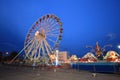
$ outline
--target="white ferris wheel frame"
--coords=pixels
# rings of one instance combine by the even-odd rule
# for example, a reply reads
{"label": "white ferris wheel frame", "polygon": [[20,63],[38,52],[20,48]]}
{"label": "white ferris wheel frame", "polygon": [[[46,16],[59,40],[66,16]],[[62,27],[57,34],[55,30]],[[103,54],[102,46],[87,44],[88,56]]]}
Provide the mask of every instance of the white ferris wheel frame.
{"label": "white ferris wheel frame", "polygon": [[41,59],[39,58],[47,57],[48,59],[49,53],[50,55],[53,51],[53,50],[59,47],[59,44],[61,40],[62,34],[62,30],[63,30],[62,26],[62,22],[60,22],[60,19],[56,17],[56,16],[52,14],[50,14],[43,16],[44,17],[38,19],[32,26],[32,29],[31,27],[26,37],[24,45],[25,49],[24,49],[26,56],[27,57],[31,60],[35,61],[39,61]]}

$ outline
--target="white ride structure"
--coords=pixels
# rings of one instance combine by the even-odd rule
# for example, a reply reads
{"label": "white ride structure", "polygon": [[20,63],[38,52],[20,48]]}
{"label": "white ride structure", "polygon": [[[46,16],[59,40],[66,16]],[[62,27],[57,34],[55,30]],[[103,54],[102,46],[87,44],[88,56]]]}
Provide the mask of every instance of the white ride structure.
{"label": "white ride structure", "polygon": [[27,58],[31,60],[31,61],[38,62],[42,59],[47,63],[50,61],[50,58],[49,56],[51,53],[52,55],[55,50],[58,50],[60,42],[62,38],[62,31],[63,33],[62,23],[58,17],[52,14],[48,14],[44,16],[43,16],[36,21],[32,26],[29,31],[26,37],[24,44],[24,50]]}

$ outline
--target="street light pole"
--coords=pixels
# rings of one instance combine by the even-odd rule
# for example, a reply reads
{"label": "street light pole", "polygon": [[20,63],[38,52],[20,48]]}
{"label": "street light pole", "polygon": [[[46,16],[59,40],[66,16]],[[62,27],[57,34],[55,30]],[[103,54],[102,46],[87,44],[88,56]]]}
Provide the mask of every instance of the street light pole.
{"label": "street light pole", "polygon": [[56,67],[58,64],[58,56],[59,50],[56,50]]}

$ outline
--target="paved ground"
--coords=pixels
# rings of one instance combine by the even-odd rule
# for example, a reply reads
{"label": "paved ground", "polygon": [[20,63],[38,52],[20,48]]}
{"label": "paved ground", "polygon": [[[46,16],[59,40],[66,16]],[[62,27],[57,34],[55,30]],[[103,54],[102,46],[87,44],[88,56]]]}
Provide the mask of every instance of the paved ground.
{"label": "paved ground", "polygon": [[58,68],[56,71],[53,69],[49,69],[37,68],[33,69],[32,67],[20,67],[6,66],[0,65],[0,80],[120,80],[120,74],[108,74],[96,73],[96,77],[94,77],[93,78],[92,73],[85,71],[79,71],[71,69],[62,69]]}

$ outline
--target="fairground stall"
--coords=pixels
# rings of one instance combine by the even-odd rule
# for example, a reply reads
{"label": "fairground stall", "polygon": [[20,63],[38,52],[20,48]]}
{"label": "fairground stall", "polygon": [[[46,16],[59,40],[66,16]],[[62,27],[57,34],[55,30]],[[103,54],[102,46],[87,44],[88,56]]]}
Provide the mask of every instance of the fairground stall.
{"label": "fairground stall", "polygon": [[103,60],[99,60],[93,55],[95,54],[89,53],[88,53],[84,56],[81,58],[80,58],[78,62],[73,62],[72,61],[71,66],[73,69],[82,70],[87,70],[91,72],[96,72],[111,73],[120,73],[120,56],[117,52],[113,51],[108,51],[105,57],[103,57]]}

